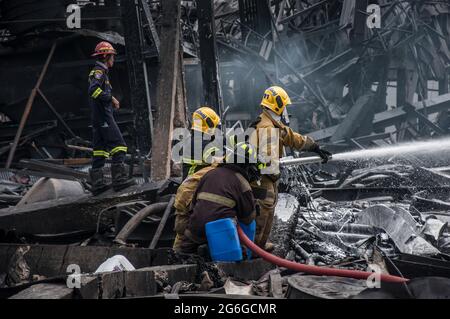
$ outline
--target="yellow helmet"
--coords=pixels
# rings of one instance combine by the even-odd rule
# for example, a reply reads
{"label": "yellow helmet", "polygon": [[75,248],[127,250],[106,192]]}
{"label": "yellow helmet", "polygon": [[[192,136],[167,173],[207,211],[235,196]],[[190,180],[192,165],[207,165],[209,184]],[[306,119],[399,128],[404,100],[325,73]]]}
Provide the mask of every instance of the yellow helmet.
{"label": "yellow helmet", "polygon": [[212,135],[217,127],[221,123],[220,118],[214,110],[208,107],[201,107],[195,111],[192,116],[192,130],[198,131]]}
{"label": "yellow helmet", "polygon": [[265,90],[263,98],[261,102],[261,105],[271,110],[278,115],[281,115],[287,105],[291,104],[291,101],[287,93],[283,88],[276,86],[272,86]]}

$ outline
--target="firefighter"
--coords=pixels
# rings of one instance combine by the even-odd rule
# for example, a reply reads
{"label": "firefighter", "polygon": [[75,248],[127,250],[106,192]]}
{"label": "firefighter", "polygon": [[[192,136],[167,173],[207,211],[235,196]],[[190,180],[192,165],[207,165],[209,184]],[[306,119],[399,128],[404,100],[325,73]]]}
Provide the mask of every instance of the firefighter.
{"label": "firefighter", "polygon": [[115,191],[123,189],[134,184],[134,180],[128,178],[124,163],[127,151],[127,147],[119,128],[113,117],[113,109],[120,109],[120,102],[112,95],[112,87],[109,78],[109,70],[113,67],[116,53],[116,51],[110,43],[106,42],[101,42],[95,47],[95,52],[92,56],[97,57],[96,63],[89,75],[89,86],[88,90],[89,102],[92,114],[93,142],[93,156],[92,167],[90,171],[90,175],[92,186],[92,194],[97,195],[111,187],[105,181],[103,169],[106,159],[111,156],[112,158],[111,172],[112,178],[112,186]]}
{"label": "firefighter", "polygon": [[[292,103],[286,91],[282,88],[277,86],[272,86],[265,90],[262,100],[260,104],[262,111],[255,122],[250,126],[256,129],[250,137],[251,144],[258,148],[259,156],[269,156],[271,164],[279,160],[284,154],[284,147],[291,147],[292,149],[317,153],[323,160],[323,162],[327,162],[332,153],[321,148],[311,137],[305,136],[295,132],[283,123],[282,119],[287,116],[286,106]],[[277,202],[279,173],[267,174],[262,173],[260,185],[253,183],[252,188],[259,189],[265,194],[265,199],[258,199],[260,213],[256,220],[257,225],[256,230],[255,243],[262,248],[270,251],[274,248],[273,244],[267,242],[272,226],[275,207]],[[271,135],[274,130],[276,132],[275,136]],[[278,143],[278,147],[274,143]]]}
{"label": "firefighter", "polygon": [[184,233],[187,227],[189,220],[190,208],[193,196],[195,192],[200,181],[205,174],[214,169],[219,165],[216,163],[214,163],[209,166],[207,166],[188,176],[177,189],[174,205],[175,211],[175,222],[174,229],[176,236],[173,246],[173,250],[179,251],[181,243],[185,240]]}
{"label": "firefighter", "polygon": [[257,159],[256,150],[249,143],[238,143],[231,155],[228,155],[226,161],[209,170],[200,180],[193,196],[190,207],[189,220],[183,235],[175,249],[184,253],[196,253],[199,246],[207,244],[205,229],[205,225],[209,222],[225,218],[233,218],[242,223],[249,224],[256,218],[256,205],[250,183],[259,179],[259,173],[257,167]]}
{"label": "firefighter", "polygon": [[192,124],[190,137],[185,142],[183,149],[183,155],[182,159],[183,165],[183,180],[187,177],[210,165],[215,155],[222,155],[223,145],[220,141],[215,140],[217,131],[220,127],[221,123],[220,118],[214,110],[208,107],[201,107],[192,114]]}

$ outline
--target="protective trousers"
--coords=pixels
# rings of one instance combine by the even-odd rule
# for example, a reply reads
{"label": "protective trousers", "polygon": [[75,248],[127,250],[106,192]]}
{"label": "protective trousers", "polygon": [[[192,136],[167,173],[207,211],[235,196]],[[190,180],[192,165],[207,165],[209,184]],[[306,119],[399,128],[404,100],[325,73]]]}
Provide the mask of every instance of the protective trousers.
{"label": "protective trousers", "polygon": [[183,242],[189,241],[188,240],[184,234],[189,222],[189,217],[188,212],[184,212],[176,211],[175,216],[176,214],[175,227],[176,237],[173,245],[173,249],[176,251],[181,251]]}
{"label": "protective trousers", "polygon": [[113,164],[116,163],[124,163],[127,151],[127,147],[119,128],[114,119],[108,119],[101,127],[93,127],[93,159],[92,168],[95,169],[102,168],[105,164],[106,159],[111,155]]}
{"label": "protective trousers", "polygon": [[275,207],[277,202],[278,194],[278,189],[277,182],[272,181],[269,177],[263,175],[261,181],[261,185],[252,184],[252,188],[262,188],[266,191],[266,195],[264,199],[257,199],[257,203],[259,206],[259,214],[256,218],[256,229],[255,242],[259,247],[264,248],[268,240],[272,227],[274,217]]}

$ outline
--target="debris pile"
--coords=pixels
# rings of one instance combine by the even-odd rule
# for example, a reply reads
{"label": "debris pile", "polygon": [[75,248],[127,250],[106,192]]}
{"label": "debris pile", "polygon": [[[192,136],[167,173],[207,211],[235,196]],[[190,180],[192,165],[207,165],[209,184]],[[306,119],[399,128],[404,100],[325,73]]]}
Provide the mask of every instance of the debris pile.
{"label": "debris pile", "polygon": [[[376,264],[385,272],[413,278],[419,275],[417,267],[429,267],[429,274],[448,276],[450,263],[449,246],[450,234],[448,224],[450,214],[448,210],[450,176],[445,175],[446,167],[433,167],[433,158],[428,158],[429,167],[405,164],[406,158],[384,161],[384,165],[377,165],[372,161],[338,162],[318,168],[285,167],[282,172],[282,187],[287,193],[281,193],[276,212],[277,220],[271,238],[282,247],[276,252],[290,260],[312,265],[329,266],[366,271]],[[306,185],[310,186],[310,193]]]}

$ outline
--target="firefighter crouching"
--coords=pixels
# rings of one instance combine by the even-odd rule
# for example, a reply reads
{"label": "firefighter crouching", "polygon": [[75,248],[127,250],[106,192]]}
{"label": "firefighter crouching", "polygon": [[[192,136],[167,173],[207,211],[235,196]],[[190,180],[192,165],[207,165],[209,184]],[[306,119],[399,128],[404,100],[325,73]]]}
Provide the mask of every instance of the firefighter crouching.
{"label": "firefighter crouching", "polygon": [[175,213],[175,227],[176,237],[173,246],[174,250],[179,250],[179,245],[184,239],[184,232],[187,226],[189,219],[189,211],[192,198],[200,180],[207,172],[217,167],[217,163],[213,163],[213,158],[217,155],[222,155],[221,162],[223,159],[223,152],[216,153],[221,149],[223,150],[223,145],[213,143],[214,135],[220,126],[220,118],[214,110],[208,107],[201,107],[192,113],[192,122],[190,136],[184,143],[182,160],[183,164],[183,182],[178,188],[174,203]]}
{"label": "firefighter crouching", "polygon": [[[285,90],[278,86],[274,86],[265,90],[264,95],[260,104],[262,111],[255,122],[251,125],[255,130],[250,138],[250,143],[258,148],[259,155],[262,151],[264,156],[269,156],[271,163],[278,161],[280,157],[284,156],[284,146],[293,148],[291,149],[313,152],[317,153],[325,163],[331,155],[331,153],[322,149],[311,137],[305,136],[295,132],[282,122],[282,117],[287,115],[286,106],[292,103]],[[278,185],[279,173],[271,174],[266,174],[262,173],[260,184],[253,182],[252,186],[254,190],[261,189],[265,194],[265,199],[258,199],[260,214],[256,219],[256,230],[255,243],[262,248],[268,251],[274,250],[273,244],[267,242],[272,228],[275,208],[278,196]],[[275,139],[271,133],[276,132]]]}
{"label": "firefighter crouching", "polygon": [[[244,143],[238,143],[235,147],[233,154],[229,155],[225,163],[217,164],[217,167],[211,167],[201,178],[195,191],[190,205],[189,220],[184,231],[184,236],[178,239],[178,243],[174,249],[183,253],[196,253],[199,247],[207,243],[205,231],[205,225],[212,221],[225,218],[233,218],[245,224],[249,224],[256,218],[256,210],[255,201],[251,187],[250,182],[257,180],[259,177],[257,166],[257,158],[256,151],[251,145]],[[179,190],[177,196],[183,195]]]}
{"label": "firefighter crouching", "polygon": [[172,248],[176,251],[180,251],[180,246],[182,242],[186,240],[184,234],[189,222],[189,214],[191,213],[190,208],[193,196],[195,192],[200,181],[205,174],[214,169],[219,165],[216,162],[211,165],[203,168],[184,179],[182,183],[178,188],[174,203],[175,213],[175,223],[174,230],[176,233],[176,237]]}
{"label": "firefighter crouching", "polygon": [[111,172],[113,190],[118,191],[136,183],[133,179],[129,179],[125,167],[124,163],[127,151],[127,147],[119,128],[113,117],[113,108],[120,109],[120,103],[112,94],[112,88],[108,74],[114,63],[116,51],[110,43],[106,42],[100,42],[96,47],[93,56],[97,57],[96,63],[89,75],[89,87],[88,91],[89,99],[89,105],[92,113],[93,143],[93,155],[92,168],[90,171],[90,176],[92,187],[92,194],[97,195],[111,188],[105,181],[103,169],[106,159],[111,156],[112,158]]}

